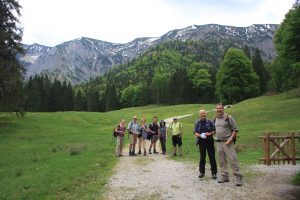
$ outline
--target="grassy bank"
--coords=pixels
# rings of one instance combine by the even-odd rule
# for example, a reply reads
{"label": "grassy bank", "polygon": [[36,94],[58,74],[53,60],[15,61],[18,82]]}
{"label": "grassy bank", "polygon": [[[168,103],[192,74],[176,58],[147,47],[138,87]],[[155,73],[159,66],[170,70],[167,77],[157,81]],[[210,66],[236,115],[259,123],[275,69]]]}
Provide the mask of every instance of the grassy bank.
{"label": "grassy bank", "polygon": [[[123,118],[128,122],[134,114],[139,118],[146,117],[149,123],[153,116],[158,116],[159,120],[169,117],[190,114],[195,114],[180,120],[183,124],[185,134],[183,143],[184,155],[183,160],[197,162],[199,156],[192,132],[199,108],[214,109],[214,105],[205,105],[193,104],[191,105],[167,106],[150,106],[125,109],[104,113],[68,112],[46,113],[27,113],[24,118],[11,116],[6,114],[0,114],[0,199],[90,199],[99,198],[117,160],[114,156],[115,143],[112,137],[112,128]],[[257,158],[262,156],[262,141],[258,136],[262,135],[264,131],[298,131],[300,127],[300,89],[269,97],[261,97],[245,101],[231,107],[226,112],[234,116],[238,123],[240,130],[237,146],[239,160],[245,165],[258,162]],[[171,154],[171,142],[168,138],[168,150]],[[213,118],[215,113],[211,112],[208,118]],[[297,143],[297,155],[300,151],[299,143]]]}

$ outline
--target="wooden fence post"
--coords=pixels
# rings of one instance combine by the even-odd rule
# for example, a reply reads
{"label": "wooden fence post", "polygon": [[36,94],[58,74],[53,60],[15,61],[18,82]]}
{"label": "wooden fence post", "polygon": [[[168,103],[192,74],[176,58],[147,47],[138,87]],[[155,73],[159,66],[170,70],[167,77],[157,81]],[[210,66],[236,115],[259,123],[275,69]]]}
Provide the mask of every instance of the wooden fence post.
{"label": "wooden fence post", "polygon": [[266,151],[267,149],[266,154],[266,159],[267,165],[271,165],[270,154],[270,134],[269,131],[266,135],[266,142],[267,146],[266,144]]}
{"label": "wooden fence post", "polygon": [[295,148],[295,134],[293,131],[291,134],[291,138],[292,152],[292,164],[295,165],[296,165],[296,161]]}

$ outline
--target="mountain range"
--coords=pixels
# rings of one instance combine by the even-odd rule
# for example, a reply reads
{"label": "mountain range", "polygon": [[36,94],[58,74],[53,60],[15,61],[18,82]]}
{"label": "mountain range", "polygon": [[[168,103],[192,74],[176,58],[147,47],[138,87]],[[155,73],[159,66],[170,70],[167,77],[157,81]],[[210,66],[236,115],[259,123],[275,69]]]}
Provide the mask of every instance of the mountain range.
{"label": "mountain range", "polygon": [[67,80],[76,85],[94,78],[107,72],[113,66],[127,62],[136,57],[142,54],[149,48],[167,41],[178,40],[206,40],[204,41],[223,39],[228,39],[236,45],[242,47],[245,45],[260,49],[262,55],[265,60],[272,60],[276,55],[273,42],[273,38],[278,25],[274,24],[255,24],[248,27],[237,27],[212,24],[206,25],[194,25],[181,29],[172,30],[168,32],[160,37],[149,37],[137,38],[128,43],[121,44],[108,42],[90,38],[84,37],[62,43],[53,47],[44,46],[39,44],[28,45],[24,44],[25,54],[20,57],[21,61],[27,69],[26,78],[38,74],[46,74],[52,78],[56,78],[60,80]]}

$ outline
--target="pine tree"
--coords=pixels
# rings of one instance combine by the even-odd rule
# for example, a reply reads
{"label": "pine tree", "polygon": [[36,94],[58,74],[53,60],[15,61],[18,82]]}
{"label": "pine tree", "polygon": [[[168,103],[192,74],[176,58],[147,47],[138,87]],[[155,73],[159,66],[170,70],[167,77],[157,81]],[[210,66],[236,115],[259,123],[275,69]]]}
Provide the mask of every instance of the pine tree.
{"label": "pine tree", "polygon": [[82,96],[81,90],[78,90],[75,97],[74,110],[79,111],[84,111],[83,97]]}
{"label": "pine tree", "polygon": [[251,59],[252,57],[250,49],[248,45],[244,45],[243,51],[248,58]]}
{"label": "pine tree", "polygon": [[267,90],[268,83],[269,77],[268,71],[266,69],[260,53],[260,50],[256,48],[254,54],[252,58],[252,65],[254,72],[258,75],[259,79],[260,90],[261,94],[265,93]]}
{"label": "pine tree", "polygon": [[74,110],[74,97],[75,99],[72,86],[70,82],[68,82],[66,93],[67,104],[66,109],[68,111],[70,111]]}
{"label": "pine tree", "polygon": [[21,45],[22,33],[22,29],[19,25],[18,17],[20,16],[20,11],[21,7],[17,1],[13,0],[1,0],[0,3],[0,111],[13,111],[22,109],[24,99],[22,86],[23,84],[22,74],[24,73],[24,68],[20,64],[16,58],[18,54],[23,52],[23,49]]}
{"label": "pine tree", "polygon": [[105,109],[106,113],[108,111],[114,110],[118,108],[118,100],[115,87],[114,84],[114,83],[110,84],[107,84],[106,90],[105,93]]}

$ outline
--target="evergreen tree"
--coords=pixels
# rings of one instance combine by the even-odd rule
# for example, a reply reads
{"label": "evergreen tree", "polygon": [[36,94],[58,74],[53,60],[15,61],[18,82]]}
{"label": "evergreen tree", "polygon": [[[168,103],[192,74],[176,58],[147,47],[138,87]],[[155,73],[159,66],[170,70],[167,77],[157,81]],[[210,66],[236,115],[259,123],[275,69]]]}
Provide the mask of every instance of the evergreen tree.
{"label": "evergreen tree", "polygon": [[55,112],[56,111],[62,111],[63,109],[62,100],[63,102],[63,92],[61,82],[55,79],[54,82],[51,87],[49,97],[49,111]]}
{"label": "evergreen tree", "polygon": [[41,77],[41,88],[40,86],[41,100],[40,111],[45,112],[49,111],[49,98],[51,87],[51,82],[47,75]]}
{"label": "evergreen tree", "polygon": [[99,92],[93,87],[89,87],[87,91],[87,111],[94,112],[100,111],[100,101]]}
{"label": "evergreen tree", "polygon": [[277,71],[281,72],[280,76],[282,76],[281,80],[277,80],[273,82],[281,82],[279,90],[287,90],[291,88],[298,87],[300,86],[300,26],[300,8],[299,3],[297,0],[292,9],[285,15],[285,19],[283,21],[280,25],[275,34],[275,39],[274,41],[276,50],[279,56],[276,58],[277,66],[278,67]]}
{"label": "evergreen tree", "polygon": [[17,59],[17,54],[22,53],[23,49],[21,45],[22,33],[22,28],[19,27],[19,22],[18,18],[20,15],[20,11],[21,7],[17,1],[13,0],[1,0],[0,3],[0,111],[11,111],[20,110],[23,105],[23,100],[24,100],[22,87],[23,83],[22,75],[24,72],[24,68],[20,64]]}
{"label": "evergreen tree", "polygon": [[68,82],[66,93],[67,104],[66,109],[67,111],[71,111],[74,110],[74,95],[72,86],[70,82]]}
{"label": "evergreen tree", "polygon": [[259,81],[258,77],[252,69],[250,60],[247,57],[240,49],[230,48],[226,53],[224,59],[221,64],[221,66],[217,74],[216,93],[220,100],[225,103],[235,103],[251,97],[253,97],[259,94]]}
{"label": "evergreen tree", "polygon": [[259,78],[260,91],[262,94],[266,92],[267,90],[268,83],[269,77],[268,71],[266,69],[260,53],[260,50],[256,48],[254,54],[252,58],[252,66],[254,71],[254,73],[255,71]]}
{"label": "evergreen tree", "polygon": [[107,84],[106,88],[105,97],[105,110],[106,112],[109,111],[113,110],[118,109],[118,100],[115,87],[114,84],[114,83],[110,84]]}
{"label": "evergreen tree", "polygon": [[169,84],[169,104],[177,104],[190,103],[193,97],[194,91],[193,93],[192,87],[192,83],[189,79],[187,75],[187,70],[184,68],[181,67],[177,69],[176,70],[171,76],[170,79],[168,86]]}
{"label": "evergreen tree", "polygon": [[84,108],[84,101],[82,95],[81,90],[78,90],[76,94],[74,106],[74,110],[78,111],[82,111],[86,110]]}
{"label": "evergreen tree", "polygon": [[249,46],[248,45],[244,45],[243,51],[247,57],[251,60],[252,58],[251,52]]}

